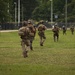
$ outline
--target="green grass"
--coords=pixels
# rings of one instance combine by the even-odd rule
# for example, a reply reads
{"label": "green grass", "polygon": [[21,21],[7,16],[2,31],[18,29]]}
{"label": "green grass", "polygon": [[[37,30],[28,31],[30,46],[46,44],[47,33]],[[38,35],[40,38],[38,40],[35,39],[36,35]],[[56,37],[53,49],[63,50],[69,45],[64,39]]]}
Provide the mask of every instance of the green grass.
{"label": "green grass", "polygon": [[48,31],[50,30],[46,31],[46,36],[47,38],[45,42],[43,47],[40,47],[39,42],[39,37],[36,33],[35,41],[34,39],[33,45],[34,51],[30,51],[28,52],[28,56],[27,58],[23,58],[22,53],[22,51],[20,43],[20,39],[17,32],[12,32],[0,33],[0,75],[75,75],[75,33],[73,36],[70,31],[67,31],[67,35],[63,35],[61,30],[60,33],[60,37],[58,42],[54,42],[53,39],[53,35],[52,31]]}

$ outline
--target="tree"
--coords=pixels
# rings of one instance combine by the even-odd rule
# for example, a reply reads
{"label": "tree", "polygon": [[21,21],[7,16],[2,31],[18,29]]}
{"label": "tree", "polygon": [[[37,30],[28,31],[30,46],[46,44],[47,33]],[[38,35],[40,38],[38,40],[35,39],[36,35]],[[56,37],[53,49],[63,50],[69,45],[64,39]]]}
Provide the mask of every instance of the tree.
{"label": "tree", "polygon": [[10,2],[13,0],[0,0],[0,22],[9,22],[11,19],[10,9],[12,9],[11,6],[13,4],[9,4],[13,2]]}
{"label": "tree", "polygon": [[24,10],[23,14],[24,12],[24,20],[28,20],[28,19],[32,18],[32,13],[35,8],[38,4],[36,0],[22,0],[21,3],[22,5],[23,3]]}
{"label": "tree", "polygon": [[[24,20],[32,19],[30,18],[37,20],[41,20],[42,19],[46,20],[50,20],[51,16],[50,13],[51,15],[51,4],[50,0],[19,0],[21,1],[21,5],[20,9],[21,7],[20,13],[21,11],[21,22],[23,17]],[[15,9],[14,1],[15,3],[16,1],[17,7],[18,8],[18,0],[0,0],[0,22],[10,22],[14,21]],[[65,15],[65,0],[53,0],[53,16],[58,15],[58,17],[56,20],[54,16],[53,19],[55,21],[64,21]],[[68,14],[69,22],[73,20],[74,23],[74,19],[71,18],[75,18],[71,16],[75,16],[75,0],[67,0],[68,4],[67,2]],[[18,13],[18,9],[17,10]]]}
{"label": "tree", "polygon": [[[33,18],[34,19],[39,20],[43,19],[44,20],[50,20],[50,1],[48,0],[41,0],[39,6],[37,6],[34,10],[32,14]],[[42,1],[42,2],[41,3],[41,1]]]}

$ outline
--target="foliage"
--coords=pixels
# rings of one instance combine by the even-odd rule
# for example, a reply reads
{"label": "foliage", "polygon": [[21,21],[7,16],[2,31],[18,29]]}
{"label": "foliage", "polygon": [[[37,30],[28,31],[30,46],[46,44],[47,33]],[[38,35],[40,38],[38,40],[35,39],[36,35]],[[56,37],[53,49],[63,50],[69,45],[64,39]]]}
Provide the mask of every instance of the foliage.
{"label": "foliage", "polygon": [[33,13],[33,19],[40,20],[40,19],[49,20],[50,18],[50,9],[49,11],[50,8],[45,4],[43,4],[41,5],[34,10]]}
{"label": "foliage", "polygon": [[0,0],[0,22],[9,22],[9,20],[11,20],[10,10],[11,8],[11,4],[10,4],[12,0]]}
{"label": "foliage", "polygon": [[24,15],[25,17],[23,18],[27,20],[31,18],[32,12],[35,8],[37,4],[37,1],[35,0],[22,0],[22,2],[24,9]]}
{"label": "foliage", "polygon": [[[50,22],[51,14],[51,1],[49,0],[20,0],[21,4],[20,8],[22,9],[20,9],[21,15],[21,22],[23,18],[24,21],[25,20],[32,19],[39,20],[44,19],[45,20],[49,20]],[[14,2],[16,2],[17,6],[17,11],[16,12],[18,13],[18,0],[0,0],[0,22],[10,22],[14,21],[15,15],[15,7]],[[62,19],[64,23],[65,14],[65,10],[66,2],[65,4],[66,0],[52,0],[53,2],[53,20],[56,21],[62,21]],[[74,22],[75,20],[70,18],[71,16],[75,16],[75,0],[67,0],[67,6],[68,10],[67,8],[68,13],[67,17],[68,15],[69,19],[68,22],[72,22],[70,21]],[[56,20],[55,15],[58,15],[58,17]],[[22,8],[23,6],[23,10]],[[16,15],[18,16],[18,14]]]}
{"label": "foliage", "polygon": [[[64,22],[65,21],[65,6],[66,6],[66,0],[53,0],[53,19],[54,21],[59,21],[60,20],[60,23],[62,21]],[[42,0],[41,0],[42,3],[41,3],[41,6],[43,6],[43,7],[40,7],[40,5],[33,11],[33,16],[35,19],[41,19],[41,16],[38,16],[42,14],[42,16],[45,21],[47,19],[47,20],[50,20],[50,17],[51,17],[50,12],[51,12],[51,3],[50,0],[48,0],[46,2]],[[68,8],[67,11],[68,12],[68,16],[70,19],[68,20],[68,22],[74,22],[75,20],[73,19],[71,20],[71,18],[70,17],[75,15],[75,13],[74,13],[74,8],[75,8],[75,0],[67,0],[67,8]],[[56,20],[55,15],[58,15],[58,18]],[[46,11],[46,13],[43,13],[43,11],[42,8],[44,9],[44,12]],[[42,13],[39,13],[39,12],[42,12]],[[38,9],[40,10],[38,11]],[[46,15],[46,17],[44,17]],[[71,16],[69,16],[70,14]],[[45,3],[44,3],[45,2]],[[48,3],[47,3],[48,2]],[[38,11],[38,12],[37,12]],[[44,16],[43,16],[44,15]]]}

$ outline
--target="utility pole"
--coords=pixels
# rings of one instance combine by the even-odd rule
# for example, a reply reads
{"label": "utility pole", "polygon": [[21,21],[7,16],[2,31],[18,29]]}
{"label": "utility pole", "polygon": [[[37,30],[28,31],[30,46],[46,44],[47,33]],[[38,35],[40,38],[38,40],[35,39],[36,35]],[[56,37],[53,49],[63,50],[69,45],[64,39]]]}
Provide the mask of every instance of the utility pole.
{"label": "utility pole", "polygon": [[53,19],[53,0],[49,0],[51,1],[51,25],[52,27]]}
{"label": "utility pole", "polygon": [[24,20],[23,13],[23,3],[22,6],[22,22]]}
{"label": "utility pole", "polygon": [[67,0],[65,2],[65,25],[67,28]]}
{"label": "utility pole", "polygon": [[8,22],[10,22],[10,17],[9,6],[9,2],[8,5],[8,11],[7,9],[8,15]]}
{"label": "utility pole", "polygon": [[20,0],[18,0],[18,26],[20,26]]}
{"label": "utility pole", "polygon": [[14,2],[15,8],[15,25],[16,27],[17,19],[17,6],[16,2]]}

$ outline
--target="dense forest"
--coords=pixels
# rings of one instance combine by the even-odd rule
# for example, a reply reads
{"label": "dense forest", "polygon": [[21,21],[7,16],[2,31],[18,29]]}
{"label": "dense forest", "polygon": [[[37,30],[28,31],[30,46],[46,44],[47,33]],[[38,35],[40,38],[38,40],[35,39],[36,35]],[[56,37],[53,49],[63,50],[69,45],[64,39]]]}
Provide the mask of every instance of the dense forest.
{"label": "dense forest", "polygon": [[[66,0],[20,0],[20,20],[23,21],[21,20],[26,20],[30,19],[37,20],[37,21],[42,20],[42,19],[47,21],[51,21],[51,1],[53,1],[53,21],[62,22],[66,21],[65,20],[65,12],[66,4]],[[18,0],[0,0],[0,22],[14,22],[15,20],[14,21],[15,17],[15,4],[16,6],[16,16],[17,14],[16,19],[19,19],[17,18],[18,14]],[[74,22],[75,20],[75,0],[67,0],[67,21],[70,22]]]}

